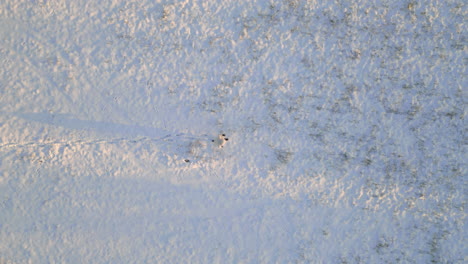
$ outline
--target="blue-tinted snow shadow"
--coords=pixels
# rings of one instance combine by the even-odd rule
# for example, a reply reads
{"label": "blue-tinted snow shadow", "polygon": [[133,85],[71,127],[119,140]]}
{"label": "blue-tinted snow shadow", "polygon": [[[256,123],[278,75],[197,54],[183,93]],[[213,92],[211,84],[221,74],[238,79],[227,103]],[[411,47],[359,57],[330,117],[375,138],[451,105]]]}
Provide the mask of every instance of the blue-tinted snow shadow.
{"label": "blue-tinted snow shadow", "polygon": [[10,113],[13,115],[26,120],[54,126],[62,127],[68,129],[76,130],[93,131],[106,134],[118,134],[133,137],[141,136],[150,137],[155,137],[167,135],[168,131],[158,128],[146,126],[121,124],[103,121],[82,120],[74,117],[68,114],[62,114],[42,112],[40,113]]}
{"label": "blue-tinted snow shadow", "polygon": [[[7,219],[22,218],[21,223],[7,222],[8,229],[17,232],[22,232],[36,228],[40,234],[57,239],[57,247],[66,251],[70,249],[70,245],[61,243],[63,236],[73,241],[75,245],[91,252],[96,241],[107,243],[114,241],[122,241],[121,250],[132,252],[143,250],[156,250],[155,255],[162,254],[167,250],[174,253],[172,246],[177,245],[182,253],[188,248],[195,250],[205,258],[212,254],[212,250],[219,248],[216,253],[221,257],[225,257],[223,253],[234,247],[239,248],[237,253],[248,252],[258,259],[256,252],[266,251],[271,245],[271,238],[281,244],[277,247],[286,249],[294,242],[291,238],[293,217],[287,213],[292,201],[265,198],[254,200],[249,196],[232,194],[221,189],[212,189],[201,186],[175,185],[168,182],[133,178],[106,177],[84,173],[76,178],[66,174],[60,175],[61,183],[57,185],[51,184],[53,178],[46,175],[56,175],[56,171],[43,169],[43,176],[32,184],[27,186],[22,195],[15,197],[19,206],[28,210],[10,210]],[[123,257],[142,257],[137,254]]]}

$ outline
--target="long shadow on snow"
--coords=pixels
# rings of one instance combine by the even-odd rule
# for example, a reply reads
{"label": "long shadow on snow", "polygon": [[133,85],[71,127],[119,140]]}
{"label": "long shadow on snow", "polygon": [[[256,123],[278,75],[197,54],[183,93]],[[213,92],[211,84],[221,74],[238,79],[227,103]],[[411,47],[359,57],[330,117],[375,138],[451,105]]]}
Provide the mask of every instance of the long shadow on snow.
{"label": "long shadow on snow", "polygon": [[56,126],[63,127],[67,129],[82,130],[89,130],[104,133],[113,134],[117,133],[123,135],[134,137],[138,136],[153,137],[158,137],[170,134],[169,132],[159,128],[136,125],[128,125],[109,122],[101,121],[94,121],[78,119],[66,114],[47,113],[44,112],[40,113],[10,113],[12,114],[26,120]]}

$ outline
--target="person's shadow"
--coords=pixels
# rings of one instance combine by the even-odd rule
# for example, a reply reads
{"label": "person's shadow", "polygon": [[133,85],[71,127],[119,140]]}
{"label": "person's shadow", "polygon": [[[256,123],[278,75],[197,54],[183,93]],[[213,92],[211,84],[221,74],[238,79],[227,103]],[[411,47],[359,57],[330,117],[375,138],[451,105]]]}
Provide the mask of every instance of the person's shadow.
{"label": "person's shadow", "polygon": [[10,113],[10,114],[28,121],[37,122],[42,124],[62,127],[67,129],[76,130],[95,131],[101,133],[115,135],[117,134],[122,136],[131,137],[150,137],[152,138],[165,136],[171,133],[162,129],[153,127],[136,125],[131,125],[121,124],[103,121],[95,121],[78,119],[70,115],[44,112],[37,113]]}

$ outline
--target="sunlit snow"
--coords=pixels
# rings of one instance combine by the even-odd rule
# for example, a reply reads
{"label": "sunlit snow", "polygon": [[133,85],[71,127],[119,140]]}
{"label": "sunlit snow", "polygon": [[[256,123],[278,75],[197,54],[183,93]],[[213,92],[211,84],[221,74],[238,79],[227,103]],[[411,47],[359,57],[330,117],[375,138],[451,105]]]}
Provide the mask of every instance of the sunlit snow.
{"label": "sunlit snow", "polygon": [[467,263],[466,190],[467,19],[467,8],[464,0],[338,0],[334,1],[304,0],[179,1],[121,0],[88,1],[2,0],[0,10],[0,263]]}

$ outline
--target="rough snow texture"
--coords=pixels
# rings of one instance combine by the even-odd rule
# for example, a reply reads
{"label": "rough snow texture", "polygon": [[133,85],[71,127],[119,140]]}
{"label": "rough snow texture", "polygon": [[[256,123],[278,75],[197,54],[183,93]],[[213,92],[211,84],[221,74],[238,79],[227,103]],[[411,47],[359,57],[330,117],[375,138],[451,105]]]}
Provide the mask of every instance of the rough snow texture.
{"label": "rough snow texture", "polygon": [[[466,166],[467,8],[463,0],[254,1],[116,1],[33,1],[5,0],[0,2],[0,245],[0,263],[468,263],[466,216]],[[224,132],[230,139],[222,149],[211,141]]]}

